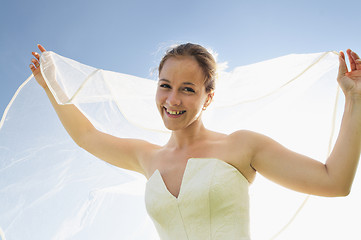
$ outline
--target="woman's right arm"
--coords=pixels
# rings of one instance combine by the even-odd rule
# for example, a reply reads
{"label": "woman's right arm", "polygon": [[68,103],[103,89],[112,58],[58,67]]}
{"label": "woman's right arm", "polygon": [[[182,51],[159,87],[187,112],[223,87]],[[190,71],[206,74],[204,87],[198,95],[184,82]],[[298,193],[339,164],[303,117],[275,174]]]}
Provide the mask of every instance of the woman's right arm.
{"label": "woman's right arm", "polygon": [[[45,91],[55,110],[61,122],[68,133],[75,142],[76,144],[97,157],[115,166],[135,171],[144,174],[144,159],[156,146],[145,141],[134,139],[122,139],[102,132],[96,129],[92,124],[75,105],[71,104],[62,105],[58,104],[48,87],[40,71],[39,54],[33,51],[33,57],[30,67],[36,80]],[[40,51],[45,52],[46,50],[40,45],[38,45]]]}

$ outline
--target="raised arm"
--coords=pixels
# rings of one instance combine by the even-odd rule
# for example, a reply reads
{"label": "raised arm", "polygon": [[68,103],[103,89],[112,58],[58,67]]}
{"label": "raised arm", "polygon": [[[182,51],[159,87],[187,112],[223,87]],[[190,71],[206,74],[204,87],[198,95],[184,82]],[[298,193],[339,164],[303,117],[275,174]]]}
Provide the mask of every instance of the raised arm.
{"label": "raised arm", "polygon": [[265,136],[254,133],[249,133],[253,148],[253,157],[251,161],[251,166],[264,176],[286,187],[305,193],[324,196],[344,196],[349,194],[359,160],[361,148],[361,61],[357,54],[347,49],[348,56],[352,70],[348,71],[344,53],[340,51],[338,82],[345,95],[345,107],[339,134],[333,149],[325,164],[302,155],[292,152],[273,140]]}
{"label": "raised arm", "polygon": [[[155,146],[145,141],[133,139],[123,139],[98,131],[74,104],[60,105],[58,104],[48,87],[40,71],[40,54],[33,52],[34,59],[33,57],[30,67],[36,80],[45,91],[55,110],[62,124],[75,143],[97,157],[113,165],[123,168],[139,172],[144,174],[143,162],[144,158]],[[40,52],[46,52],[45,48],[40,45],[38,45]]]}

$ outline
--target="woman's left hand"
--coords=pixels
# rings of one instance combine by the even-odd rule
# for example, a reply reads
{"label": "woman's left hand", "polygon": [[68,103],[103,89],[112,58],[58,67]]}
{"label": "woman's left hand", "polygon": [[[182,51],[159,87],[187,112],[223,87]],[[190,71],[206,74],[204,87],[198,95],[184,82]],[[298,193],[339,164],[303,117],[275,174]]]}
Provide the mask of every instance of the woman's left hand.
{"label": "woman's left hand", "polygon": [[359,56],[354,52],[349,49],[348,48],[347,53],[350,64],[351,71],[349,71],[346,64],[345,55],[342,51],[340,52],[339,61],[339,71],[337,80],[344,93],[346,97],[356,98],[361,100],[361,60]]}

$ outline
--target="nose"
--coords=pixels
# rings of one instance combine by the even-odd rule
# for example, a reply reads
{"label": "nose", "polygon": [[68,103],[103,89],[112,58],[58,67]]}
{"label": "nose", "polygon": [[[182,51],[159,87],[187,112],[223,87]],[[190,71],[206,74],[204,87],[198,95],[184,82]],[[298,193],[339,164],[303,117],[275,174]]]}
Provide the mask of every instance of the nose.
{"label": "nose", "polygon": [[179,95],[176,91],[171,91],[167,97],[166,102],[169,106],[179,106],[181,103],[181,99]]}

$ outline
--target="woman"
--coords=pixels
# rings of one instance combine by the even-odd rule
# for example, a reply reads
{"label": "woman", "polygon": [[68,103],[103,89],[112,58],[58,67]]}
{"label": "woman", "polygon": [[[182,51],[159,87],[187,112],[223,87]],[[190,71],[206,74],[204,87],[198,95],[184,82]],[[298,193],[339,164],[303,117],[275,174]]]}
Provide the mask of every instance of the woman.
{"label": "woman", "polygon": [[[324,196],[345,196],[349,193],[360,155],[361,139],[361,62],[357,54],[348,49],[347,53],[352,71],[347,70],[344,53],[340,52],[340,64],[338,81],[345,95],[346,101],[345,110],[338,138],[331,154],[324,164],[302,155],[292,152],[266,136],[253,132],[241,130],[228,135],[210,131],[203,126],[201,115],[211,103],[214,93],[214,84],[216,72],[216,64],[212,56],[202,46],[191,44],[183,44],[167,52],[159,66],[159,78],[156,99],[157,106],[165,126],[173,132],[167,144],[160,146],[136,139],[120,139],[98,131],[74,105],[58,105],[47,86],[39,70],[39,54],[35,52],[30,67],[36,79],[46,92],[66,130],[77,144],[94,155],[116,166],[142,173],[148,180],[146,194],[147,209],[162,239],[249,239],[247,190],[257,171],[266,177],[288,188],[309,194]],[[46,52],[43,47],[39,46],[40,52]]]}

